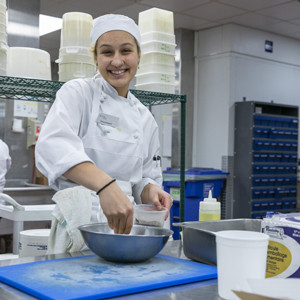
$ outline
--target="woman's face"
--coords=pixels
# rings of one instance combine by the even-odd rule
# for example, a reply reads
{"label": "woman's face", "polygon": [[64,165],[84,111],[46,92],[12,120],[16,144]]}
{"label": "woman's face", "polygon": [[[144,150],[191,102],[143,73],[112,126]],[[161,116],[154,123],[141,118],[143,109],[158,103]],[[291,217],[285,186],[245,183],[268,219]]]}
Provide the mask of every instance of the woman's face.
{"label": "woman's face", "polygon": [[115,88],[120,96],[126,97],[130,82],[135,75],[137,70],[140,57],[137,48],[136,42],[133,36],[127,32],[116,30],[107,32],[100,36],[96,44],[96,62],[98,65],[98,69],[103,78]]}

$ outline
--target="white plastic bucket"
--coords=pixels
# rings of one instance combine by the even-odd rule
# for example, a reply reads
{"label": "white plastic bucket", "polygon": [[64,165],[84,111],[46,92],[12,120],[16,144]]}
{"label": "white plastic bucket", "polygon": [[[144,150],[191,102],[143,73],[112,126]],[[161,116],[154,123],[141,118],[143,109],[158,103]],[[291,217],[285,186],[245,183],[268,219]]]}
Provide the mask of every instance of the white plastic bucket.
{"label": "white plastic bucket", "polygon": [[96,67],[94,64],[82,63],[60,63],[59,66],[59,72],[58,70],[59,77],[59,81],[63,81],[64,82],[68,81],[72,79],[81,78],[85,78],[94,76],[96,73]]}
{"label": "white plastic bucket", "polygon": [[50,54],[43,50],[35,48],[21,47],[9,47],[7,53],[7,76],[21,77],[28,78],[40,79],[51,80],[51,71]]}
{"label": "white plastic bucket", "polygon": [[264,279],[266,272],[267,252],[269,236],[266,234],[259,232],[236,230],[225,230],[216,233],[217,257],[218,281],[218,292],[220,297],[224,299],[241,299],[233,293],[232,290],[241,290],[248,291],[248,286],[247,279]]}
{"label": "white plastic bucket", "polygon": [[31,230],[20,231],[19,252],[19,257],[25,257],[34,256],[45,255],[47,251],[48,245],[48,241],[50,234],[50,229],[35,229]]}
{"label": "white plastic bucket", "polygon": [[86,13],[78,12],[69,12],[64,14],[62,19],[61,42],[60,46],[63,47],[74,46],[89,47],[91,43],[90,37],[90,33],[93,25],[93,19],[91,15]]}

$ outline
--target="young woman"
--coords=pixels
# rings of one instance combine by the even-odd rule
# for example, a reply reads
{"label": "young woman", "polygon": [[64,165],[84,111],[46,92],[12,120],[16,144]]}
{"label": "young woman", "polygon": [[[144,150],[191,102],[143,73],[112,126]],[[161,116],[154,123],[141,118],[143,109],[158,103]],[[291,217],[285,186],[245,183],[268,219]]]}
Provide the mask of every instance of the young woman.
{"label": "young woman", "polygon": [[98,194],[101,207],[110,227],[117,233],[124,234],[129,234],[133,223],[133,203],[152,203],[159,209],[163,206],[170,209],[172,202],[172,197],[161,188],[162,180],[161,168],[155,159],[159,153],[158,127],[153,117],[147,108],[129,92],[129,85],[137,70],[141,54],[140,47],[140,34],[137,26],[133,20],[125,16],[108,14],[95,19],[93,28],[91,32],[91,39],[94,46],[94,57],[99,73],[93,78],[72,80],[64,84],[57,94],[56,99],[43,125],[36,147],[36,160],[37,168],[48,178],[50,186],[61,189],[77,184],[94,191]]}

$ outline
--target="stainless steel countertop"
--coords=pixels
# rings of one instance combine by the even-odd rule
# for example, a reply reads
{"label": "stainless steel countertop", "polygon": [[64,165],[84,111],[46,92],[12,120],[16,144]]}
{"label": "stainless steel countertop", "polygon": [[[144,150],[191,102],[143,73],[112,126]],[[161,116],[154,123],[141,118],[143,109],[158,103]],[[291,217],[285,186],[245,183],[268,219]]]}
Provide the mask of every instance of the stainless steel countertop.
{"label": "stainless steel countertop", "polygon": [[[213,279],[194,283],[186,284],[144,292],[123,296],[115,297],[109,299],[122,299],[126,300],[143,299],[167,300],[204,299],[217,300],[222,299],[218,296],[217,285],[217,279]],[[0,260],[0,267],[5,266],[32,262],[69,257],[74,257],[93,254],[91,251],[83,251],[85,252],[80,252],[64,254],[29,257],[16,259]],[[14,288],[0,282],[0,300],[37,299]],[[181,241],[178,240],[174,241],[169,241],[160,253],[166,255],[184,259],[187,259],[183,252]]]}

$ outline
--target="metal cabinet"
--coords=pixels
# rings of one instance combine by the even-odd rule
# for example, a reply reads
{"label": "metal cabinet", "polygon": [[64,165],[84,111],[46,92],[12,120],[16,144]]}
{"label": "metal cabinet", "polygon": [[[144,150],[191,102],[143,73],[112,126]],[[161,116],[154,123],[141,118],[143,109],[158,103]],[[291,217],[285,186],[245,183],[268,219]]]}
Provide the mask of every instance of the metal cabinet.
{"label": "metal cabinet", "polygon": [[251,218],[255,219],[264,217],[268,211],[286,213],[296,211],[297,195],[298,140],[298,106],[285,105],[252,101],[235,102],[235,121],[234,144],[234,181],[233,218]]}

